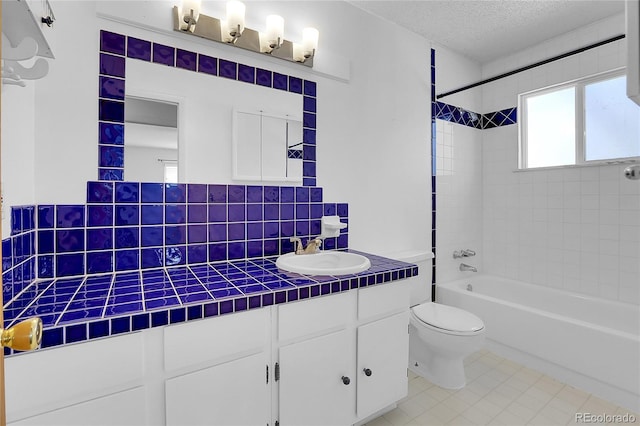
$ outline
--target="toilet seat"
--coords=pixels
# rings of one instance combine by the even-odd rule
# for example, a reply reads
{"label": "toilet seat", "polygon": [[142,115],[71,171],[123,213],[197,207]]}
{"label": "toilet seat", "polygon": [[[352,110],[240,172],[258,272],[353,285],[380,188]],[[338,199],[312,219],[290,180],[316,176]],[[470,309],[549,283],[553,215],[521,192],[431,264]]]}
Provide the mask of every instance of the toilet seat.
{"label": "toilet seat", "polygon": [[449,334],[472,335],[484,329],[484,324],[480,318],[470,312],[451,306],[431,302],[418,305],[411,308],[413,316],[423,324],[429,327],[435,328]]}

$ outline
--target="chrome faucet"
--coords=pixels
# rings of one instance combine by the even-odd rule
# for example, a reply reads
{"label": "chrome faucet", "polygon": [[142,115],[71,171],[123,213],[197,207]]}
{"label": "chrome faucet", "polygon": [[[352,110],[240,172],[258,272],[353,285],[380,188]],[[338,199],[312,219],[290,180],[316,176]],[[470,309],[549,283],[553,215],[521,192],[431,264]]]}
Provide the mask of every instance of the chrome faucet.
{"label": "chrome faucet", "polygon": [[291,237],[289,241],[295,243],[295,254],[297,255],[308,254],[312,254],[316,253],[318,249],[323,242],[321,238],[317,237],[309,240],[306,247],[303,247],[301,239],[297,237]]}
{"label": "chrome faucet", "polygon": [[459,267],[459,270],[462,271],[466,271],[477,272],[477,268],[473,266],[468,265],[464,263],[461,263]]}

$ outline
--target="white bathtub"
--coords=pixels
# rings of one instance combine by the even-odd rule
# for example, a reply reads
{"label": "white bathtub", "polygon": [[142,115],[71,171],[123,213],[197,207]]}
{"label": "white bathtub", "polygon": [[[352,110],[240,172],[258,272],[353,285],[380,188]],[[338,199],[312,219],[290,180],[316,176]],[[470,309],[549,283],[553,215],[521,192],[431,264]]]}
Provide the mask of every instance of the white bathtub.
{"label": "white bathtub", "polygon": [[[437,284],[436,295],[438,302],[468,310],[482,318],[486,326],[487,348],[507,358],[543,372],[559,380],[579,388],[634,411],[640,413],[640,306],[599,299],[492,276],[477,275],[471,278],[444,284]],[[473,288],[467,291],[468,284]]]}

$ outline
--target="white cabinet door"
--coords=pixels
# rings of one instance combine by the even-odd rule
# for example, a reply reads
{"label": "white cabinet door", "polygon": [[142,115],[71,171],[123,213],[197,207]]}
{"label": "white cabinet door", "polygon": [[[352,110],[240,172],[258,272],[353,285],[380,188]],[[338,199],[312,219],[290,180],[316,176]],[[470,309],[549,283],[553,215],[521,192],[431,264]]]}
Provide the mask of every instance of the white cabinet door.
{"label": "white cabinet door", "polygon": [[[36,426],[58,425],[71,426],[76,425],[80,426],[119,425],[143,425],[147,424],[145,412],[146,407],[144,387],[134,389],[99,398],[17,421],[9,424],[11,426],[25,426],[29,425]],[[33,386],[38,386],[36,381]]]}
{"label": "white cabinet door", "polygon": [[144,341],[140,332],[91,341],[14,356],[7,358],[5,368],[7,420],[10,423],[92,400],[132,388],[143,383],[144,375]]}
{"label": "white cabinet door", "polygon": [[166,380],[166,425],[267,425],[270,420],[270,385],[266,381],[266,368],[268,361],[264,353],[260,353]]}
{"label": "white cabinet door", "polygon": [[363,418],[396,402],[407,395],[408,329],[408,312],[404,312],[358,327],[357,336],[358,345],[357,380],[358,385],[357,400],[357,410],[358,418]]}
{"label": "white cabinet door", "polygon": [[279,351],[280,374],[279,391],[279,423],[283,426],[308,426],[315,425],[328,426],[351,425],[355,419],[355,398],[356,386],[353,368],[355,353],[355,340],[352,332],[344,330],[283,347]]}

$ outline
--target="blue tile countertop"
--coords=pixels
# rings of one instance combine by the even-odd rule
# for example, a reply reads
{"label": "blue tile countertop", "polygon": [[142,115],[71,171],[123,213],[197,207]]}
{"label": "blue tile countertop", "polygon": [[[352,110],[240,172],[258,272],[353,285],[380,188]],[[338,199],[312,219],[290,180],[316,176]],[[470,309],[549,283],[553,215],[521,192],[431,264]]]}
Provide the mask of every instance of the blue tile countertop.
{"label": "blue tile countertop", "polygon": [[[372,266],[368,270],[358,274],[342,276],[305,276],[279,270],[275,263],[277,257],[271,257],[145,270],[52,279],[36,280],[5,305],[5,327],[30,317],[39,316],[44,324],[42,348],[52,347],[198,319],[301,300],[402,279],[417,275],[417,266],[366,253],[357,252],[369,258]],[[12,351],[5,347],[5,355],[13,355]]]}

